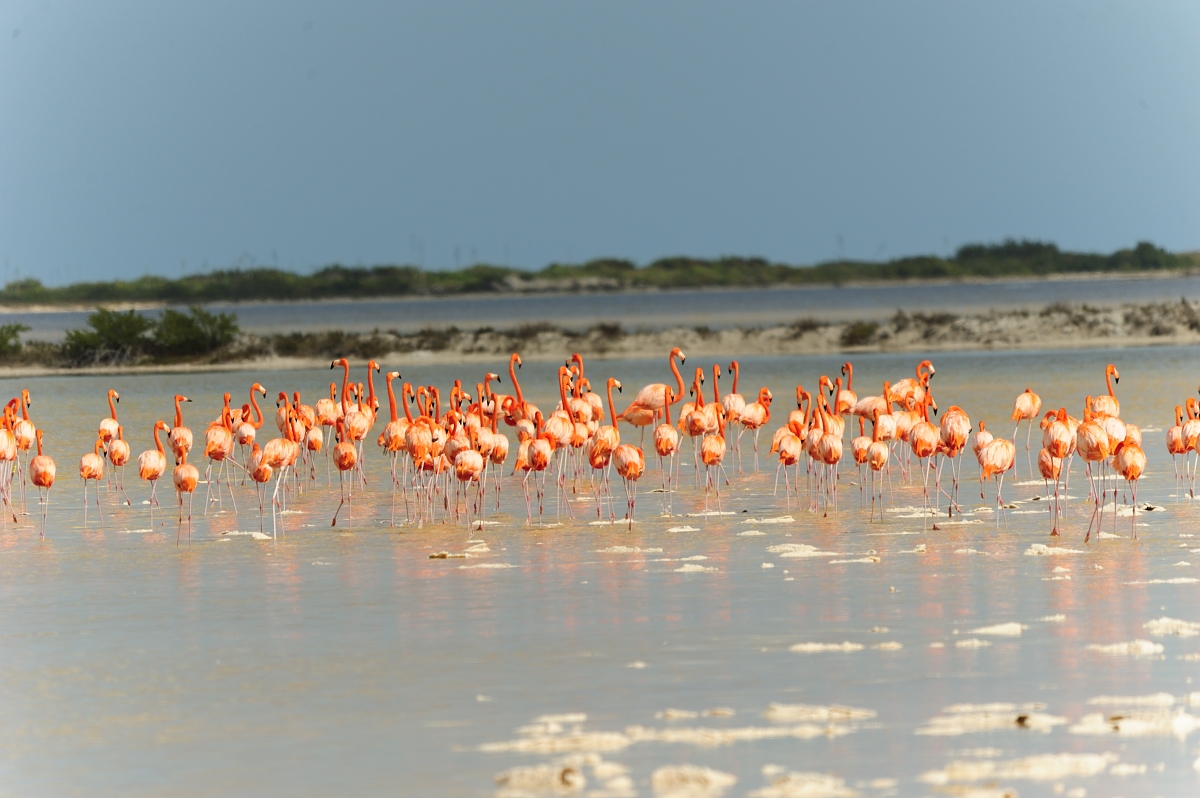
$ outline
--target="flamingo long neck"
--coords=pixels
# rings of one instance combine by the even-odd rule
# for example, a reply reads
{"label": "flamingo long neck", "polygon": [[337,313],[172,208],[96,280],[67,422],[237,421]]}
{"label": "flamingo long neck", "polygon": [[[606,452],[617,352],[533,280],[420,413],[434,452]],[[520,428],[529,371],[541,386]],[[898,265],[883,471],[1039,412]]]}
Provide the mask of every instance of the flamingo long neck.
{"label": "flamingo long neck", "polygon": [[700,409],[704,407],[704,399],[699,375],[698,374],[694,381],[693,386],[694,392],[696,397],[695,408]]}
{"label": "flamingo long neck", "polygon": [[739,362],[732,360],[731,365],[733,372],[733,377],[732,394],[738,394],[738,387],[740,372]]}
{"label": "flamingo long neck", "polygon": [[1176,426],[1182,426],[1182,406],[1175,406],[1176,422]]}
{"label": "flamingo long neck", "polygon": [[[230,409],[228,405],[223,408],[222,415],[222,426],[227,430],[232,431],[232,418]],[[118,437],[120,440],[122,429],[119,425],[118,430]]]}
{"label": "flamingo long neck", "polygon": [[368,368],[368,378],[367,383],[368,397],[368,406],[374,409],[376,396],[373,383],[373,378],[374,370],[369,363]]}
{"label": "flamingo long neck", "polygon": [[674,359],[674,351],[672,351],[669,360],[671,370],[677,381],[677,393],[676,402],[683,397],[684,387],[682,376]]}
{"label": "flamingo long neck", "polygon": [[665,423],[669,428],[671,424],[670,413],[670,407],[673,397],[669,387],[666,392],[666,401],[664,405]]}
{"label": "flamingo long neck", "polygon": [[98,438],[95,443],[94,448],[94,454],[98,457],[100,457],[100,452],[102,451],[104,444],[102,440]]}
{"label": "flamingo long neck", "polygon": [[[36,435],[37,451],[39,457],[43,456],[42,445],[42,430],[37,430]],[[161,452],[161,445],[160,450]]]}
{"label": "flamingo long neck", "polygon": [[405,415],[407,421],[411,424],[413,420],[408,400],[409,396],[412,392],[412,387],[411,383],[405,382],[402,387],[402,403]]}
{"label": "flamingo long neck", "polygon": [[21,397],[21,401],[22,417],[24,421],[29,421],[28,407],[29,403],[27,390],[22,390]]}
{"label": "flamingo long neck", "polygon": [[583,378],[585,373],[583,359],[581,353],[575,353],[572,355],[572,359],[578,366],[578,374],[579,380]]}
{"label": "flamingo long neck", "polygon": [[764,424],[770,421],[771,414],[769,401],[767,397],[766,389],[765,388],[760,391],[758,402],[764,409]]}
{"label": "flamingo long neck", "polygon": [[[110,409],[111,418],[114,420],[117,420],[117,411],[116,413],[114,398],[111,390],[108,395],[108,401]],[[1110,389],[1110,395],[1111,393],[1111,387]]]}
{"label": "flamingo long neck", "polygon": [[[837,404],[842,388],[841,389],[842,381],[840,376],[835,380],[833,394],[834,405],[833,410],[836,415],[837,412]],[[886,400],[886,393],[885,395],[885,402]]]}
{"label": "flamingo long neck", "polygon": [[515,355],[510,358],[510,364],[509,368],[510,378],[512,380],[517,401],[518,407],[523,408],[524,404],[523,395],[522,391],[516,376],[516,366],[517,358]]}
{"label": "flamingo long neck", "polygon": [[569,371],[565,366],[559,368],[559,378],[560,398],[563,410],[570,415],[570,409],[568,400],[566,387],[569,376]]}
{"label": "flamingo long neck", "polygon": [[159,436],[159,432],[161,428],[160,423],[155,423],[153,430],[153,436],[157,449],[160,454],[164,453],[164,448]]}
{"label": "flamingo long neck", "polygon": [[251,426],[257,430],[263,426],[264,418],[260,407],[257,402],[255,392],[252,387],[250,394],[250,402],[254,415],[251,419]]}
{"label": "flamingo long neck", "polygon": [[435,386],[432,387],[433,415],[435,422],[440,422],[441,418],[440,399],[440,389]]}
{"label": "flamingo long neck", "polygon": [[356,397],[356,408],[358,412],[362,413],[363,409],[363,387],[362,383],[358,383]]}
{"label": "flamingo long neck", "polygon": [[176,395],[175,402],[175,427],[182,427],[183,423],[181,407],[181,397]]}
{"label": "flamingo long neck", "polygon": [[616,425],[619,416],[616,414],[615,407],[612,395],[612,390],[613,384],[611,380],[607,383],[607,401],[608,401],[610,417],[614,426]]}
{"label": "flamingo long neck", "polygon": [[390,421],[394,422],[398,421],[398,412],[392,383],[394,378],[390,372],[387,377],[386,385],[389,403],[390,417]]}
{"label": "flamingo long neck", "polygon": [[851,363],[847,362],[846,364],[847,374],[847,381],[846,388],[849,392],[853,390],[852,386],[853,374],[853,367]]}
{"label": "flamingo long neck", "polygon": [[347,394],[349,386],[349,365],[347,359],[342,359],[341,364],[344,369],[344,373],[341,396],[341,403],[343,415],[349,411],[347,398]]}
{"label": "flamingo long neck", "polygon": [[[498,426],[498,420],[500,412],[499,402],[497,400],[494,394],[489,391],[489,395],[493,406],[490,423],[492,433],[496,435]],[[481,414],[482,412],[482,403],[481,405]]]}
{"label": "flamingo long neck", "polygon": [[718,383],[720,374],[720,365],[714,364],[713,368],[714,384],[713,382],[714,394],[714,402],[720,405],[720,396]]}
{"label": "flamingo long neck", "polygon": [[[1109,396],[1115,399],[1115,396],[1112,381],[1112,372],[1111,368],[1106,370],[1106,382]],[[115,413],[114,416],[115,419]]]}

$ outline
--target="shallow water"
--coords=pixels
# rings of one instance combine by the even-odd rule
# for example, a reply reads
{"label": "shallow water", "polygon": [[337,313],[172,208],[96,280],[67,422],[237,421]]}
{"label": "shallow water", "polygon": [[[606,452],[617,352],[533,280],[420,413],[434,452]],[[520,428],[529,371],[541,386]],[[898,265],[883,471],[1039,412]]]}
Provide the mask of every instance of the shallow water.
{"label": "shallow water", "polygon": [[[934,391],[943,410],[954,403],[1003,432],[1013,397],[1028,384],[1042,394],[1047,409],[1103,390],[1103,365],[1116,359],[1123,418],[1143,426],[1150,464],[1137,497],[1166,509],[1137,516],[1139,541],[1130,540],[1130,517],[1085,547],[1087,489],[1077,463],[1064,539],[1050,539],[1041,483],[1006,486],[1007,527],[993,521],[994,487],[979,501],[974,460],[965,463],[961,495],[970,523],[932,529],[906,511],[872,524],[858,503],[857,473],[843,467],[838,512],[819,517],[771,495],[773,465],[752,471],[749,437],[742,439],[747,471],[722,490],[723,516],[700,518],[704,500],[686,461],[672,517],[663,518],[656,463],[643,478],[634,528],[594,526],[595,504],[575,502],[575,519],[556,520],[552,487],[541,526],[525,528],[520,482],[505,478],[501,511],[488,506],[483,530],[469,533],[464,522],[388,528],[387,464],[371,445],[366,466],[372,486],[354,505],[353,528],[328,526],[337,499],[319,464],[318,481],[289,503],[285,536],[273,542],[234,532],[259,530],[252,490],[237,488],[238,513],[202,510],[202,485],[192,543],[177,546],[171,493],[160,489],[169,523],[150,530],[145,487],[129,474],[130,508],[103,492],[104,524],[91,508],[85,529],[75,466],[105,412],[104,389],[121,391],[119,413],[136,459],[156,418],[171,419],[170,393],[191,395],[184,419],[198,432],[218,412],[221,389],[246,391],[244,374],[28,379],[35,417],[60,468],[44,544],[26,516],[0,534],[0,794],[491,795],[502,770],[558,761],[566,753],[521,753],[511,748],[592,750],[586,789],[652,796],[651,773],[665,765],[691,763],[733,775],[732,796],[766,786],[763,766],[829,774],[862,795],[935,794],[937,774],[955,760],[998,763],[948,787],[1008,787],[1028,795],[1180,795],[1200,787],[1192,705],[1200,637],[1152,636],[1143,624],[1161,617],[1200,622],[1198,582],[1156,582],[1200,578],[1200,536],[1193,504],[1173,497],[1172,468],[1161,441],[1175,403],[1196,389],[1191,349],[1145,350],[938,355]],[[823,357],[742,360],[742,394],[770,385],[777,420],[786,416],[797,379],[810,388],[841,361]],[[1176,731],[1090,733],[1086,715],[1177,712]],[[916,732],[961,727],[944,707],[1011,702],[1000,728],[943,737]],[[588,361],[593,385],[611,373],[631,388],[667,378],[665,357],[642,361]],[[859,395],[911,373],[916,356],[869,355],[855,358]],[[335,371],[271,373],[269,390],[300,388],[311,403]],[[530,399],[553,408],[551,365],[531,363],[520,375]],[[764,715],[771,703],[855,707],[875,715],[831,720],[817,712]],[[1087,703],[1090,698],[1160,694],[1176,698],[1169,708]],[[405,372],[404,379],[447,386],[468,367],[435,366]],[[1139,639],[1163,646],[1163,653],[1131,657],[1088,649]],[[889,507],[921,505],[921,486],[905,483],[895,469]],[[1012,762],[1052,752],[1085,777]],[[863,649],[801,654],[792,645],[846,641]],[[791,559],[769,548],[806,543],[829,555]],[[519,730],[544,714],[586,713],[548,728]],[[696,711],[731,708],[733,716],[656,717],[667,709]],[[1065,546],[1078,554],[1025,556],[1032,543]],[[1024,626],[1017,637],[972,631],[1013,621]],[[431,552],[462,552],[486,542],[467,558],[429,559]],[[1018,474],[1027,482],[1023,447],[1018,448]],[[744,730],[723,737],[685,730]]]}
{"label": "shallow water", "polygon": [[[1200,297],[1200,276],[1148,279],[1142,276],[1073,280],[1004,280],[965,283],[794,287],[735,290],[688,290],[652,292],[394,298],[374,300],[336,300],[299,303],[218,303],[207,306],[212,312],[234,312],[242,329],[262,334],[335,329],[363,332],[379,329],[412,332],[423,328],[456,326],[469,330],[489,325],[504,328],[526,321],[548,322],[574,330],[619,319],[627,329],[662,329],[680,325],[706,325],[714,329],[742,325],[758,326],[792,322],[806,316],[828,321],[882,320],[901,308],[911,311],[983,312],[989,309],[1041,308],[1055,302],[1114,304],[1125,302],[1175,301]],[[3,314],[6,321],[23,323],[31,328],[23,337],[28,340],[60,341],[67,330],[86,326],[87,311],[49,311]]]}

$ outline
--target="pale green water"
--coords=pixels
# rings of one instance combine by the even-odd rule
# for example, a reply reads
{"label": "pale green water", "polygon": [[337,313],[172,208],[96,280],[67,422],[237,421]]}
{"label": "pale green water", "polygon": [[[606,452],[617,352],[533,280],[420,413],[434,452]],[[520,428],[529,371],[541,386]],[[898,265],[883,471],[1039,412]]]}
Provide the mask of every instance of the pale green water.
{"label": "pale green water", "polygon": [[[934,795],[917,777],[957,759],[1005,761],[1040,753],[1111,753],[1119,763],[1148,766],[1144,775],[992,780],[1028,796],[1084,787],[1088,796],[1194,794],[1198,735],[1089,735],[1070,730],[1085,714],[1122,708],[1086,705],[1095,695],[1191,694],[1200,637],[1151,637],[1142,624],[1162,616],[1200,622],[1198,584],[1127,584],[1200,576],[1200,536],[1193,505],[1175,499],[1161,430],[1196,383],[1192,350],[1164,349],[1077,353],[961,354],[937,356],[936,397],[1004,432],[1013,397],[1028,385],[1041,393],[1046,408],[1067,403],[1078,416],[1084,394],[1103,391],[1103,366],[1118,363],[1123,418],[1143,426],[1150,465],[1138,497],[1167,509],[1138,518],[1140,541],[1129,541],[1129,518],[1121,519],[1118,538],[1082,545],[1087,490],[1077,463],[1064,545],[1085,553],[1059,557],[1022,556],[1031,543],[1052,543],[1040,502],[1021,503],[1000,530],[991,521],[924,532],[919,517],[869,524],[845,467],[839,514],[823,519],[792,507],[793,524],[746,524],[745,519],[786,515],[783,497],[770,497],[774,464],[737,478],[724,496],[731,518],[661,518],[655,466],[645,475],[635,530],[591,526],[586,503],[561,527],[526,529],[519,482],[505,478],[500,524],[471,535],[462,524],[387,529],[386,464],[373,448],[366,462],[372,490],[355,508],[354,531],[328,527],[337,493],[321,478],[294,502],[286,538],[276,543],[222,533],[259,528],[252,491],[239,489],[239,510],[198,520],[193,545],[176,548],[174,522],[147,534],[146,488],[128,475],[134,507],[121,509],[104,493],[105,522],[83,529],[77,463],[106,412],[105,388],[121,391],[120,415],[136,459],[156,418],[171,419],[170,393],[193,397],[185,418],[198,437],[228,388],[242,402],[251,378],[238,374],[28,380],[34,415],[59,466],[47,542],[40,544],[27,516],[0,536],[0,795],[491,795],[495,773],[559,756],[480,751],[483,744],[520,739],[516,729],[547,713],[587,713],[582,730],[779,727],[761,714],[771,702],[848,705],[877,712],[836,737],[759,739],[708,748],[694,743],[631,742],[602,756],[628,768],[633,791],[652,796],[649,774],[662,765],[688,762],[736,775],[728,795],[743,795],[764,786],[763,764],[832,774],[863,795]],[[1016,728],[946,737],[916,735],[916,730],[957,702],[1039,702],[1064,722],[1048,732]],[[776,420],[786,417],[797,380],[811,388],[842,361],[831,357],[743,360],[741,393],[772,387]],[[919,357],[876,355],[855,358],[858,394],[877,393],[882,380],[908,376]],[[648,361],[589,361],[594,386],[611,373],[632,388],[667,378],[664,356]],[[259,374],[269,391],[301,389],[306,403],[325,393],[331,371]],[[470,366],[405,370],[404,379],[447,387],[456,375],[472,385],[483,370]],[[551,364],[526,366],[524,387],[544,410],[553,406]],[[1139,638],[1165,646],[1156,657],[1111,656],[1086,649]],[[804,542],[840,556],[784,560],[768,546]],[[788,650],[797,642],[863,643],[860,652],[805,654]],[[703,499],[686,470],[674,511],[696,513]],[[733,717],[655,718],[663,709],[733,708]],[[1012,620],[1028,626],[1018,638],[971,634],[970,629]],[[464,551],[472,538],[491,550],[470,559],[430,560],[433,550]],[[894,474],[895,506],[920,504],[920,487],[903,486]],[[964,465],[963,501],[978,506],[973,459]],[[1006,497],[1023,502],[1044,491],[1039,483],[1006,489]],[[679,573],[680,558],[696,556],[711,572]],[[879,563],[830,564],[872,550]],[[954,645],[972,636],[993,644],[976,650]],[[617,545],[662,552],[599,553]],[[894,789],[865,784],[879,777],[897,780]],[[587,767],[588,791],[605,786]],[[488,563],[512,564],[508,569],[462,569]],[[871,648],[894,640],[899,651]],[[925,555],[901,553],[924,543]]]}

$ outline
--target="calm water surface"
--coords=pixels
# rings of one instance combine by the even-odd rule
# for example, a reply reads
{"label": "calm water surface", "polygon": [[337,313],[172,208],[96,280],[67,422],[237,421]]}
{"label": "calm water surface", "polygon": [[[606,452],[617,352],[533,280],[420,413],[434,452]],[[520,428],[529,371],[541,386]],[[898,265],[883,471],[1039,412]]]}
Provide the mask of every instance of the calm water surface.
{"label": "calm water surface", "polygon": [[[133,508],[102,492],[103,524],[91,508],[85,528],[76,465],[105,413],[104,389],[121,391],[120,417],[137,458],[156,418],[170,419],[170,394],[189,394],[185,420],[198,434],[220,408],[220,391],[246,392],[244,375],[29,379],[35,417],[60,468],[44,544],[25,516],[0,534],[0,795],[492,795],[501,770],[557,761],[564,753],[519,753],[538,732],[519,729],[545,714],[586,713],[536,744],[559,749],[574,731],[623,733],[595,756],[628,769],[626,783],[605,769],[582,768],[594,793],[653,795],[650,773],[666,764],[701,764],[738,777],[728,795],[745,795],[766,785],[763,766],[829,774],[862,796],[936,794],[922,776],[955,760],[1004,762],[1047,753],[1112,755],[1099,774],[951,782],[951,787],[1010,787],[1023,795],[1186,795],[1200,791],[1196,733],[1085,734],[1073,729],[1086,714],[1128,709],[1087,704],[1095,696],[1187,695],[1198,690],[1200,637],[1152,637],[1142,625],[1162,616],[1200,622],[1200,527],[1193,504],[1174,498],[1172,467],[1161,442],[1175,403],[1196,389],[1195,350],[1163,348],[1114,352],[938,355],[935,396],[1004,431],[1014,395],[1030,385],[1052,406],[1080,407],[1083,395],[1103,390],[1103,364],[1117,360],[1123,418],[1143,426],[1150,465],[1138,497],[1166,509],[1138,516],[1140,540],[1130,541],[1130,518],[1120,518],[1113,537],[1084,545],[1086,483],[1077,464],[1063,545],[1081,553],[1055,557],[1023,556],[1032,543],[1050,543],[1040,481],[1005,488],[1018,505],[999,529],[977,491],[975,461],[964,464],[966,524],[930,529],[909,511],[872,524],[859,505],[855,470],[843,468],[839,513],[818,517],[772,496],[773,464],[753,474],[749,438],[742,439],[748,472],[722,491],[726,516],[702,518],[703,496],[686,467],[672,517],[664,517],[656,463],[643,479],[634,529],[594,525],[594,504],[574,502],[574,519],[556,513],[552,490],[540,526],[526,529],[519,481],[505,478],[501,510],[489,505],[484,530],[470,533],[463,522],[388,529],[387,465],[372,445],[367,460],[368,494],[354,503],[353,528],[329,526],[338,490],[326,486],[324,470],[292,503],[284,538],[261,541],[253,490],[237,488],[238,513],[228,505],[197,518],[192,543],[177,547],[171,491],[161,490],[169,523],[151,528],[144,485],[127,475]],[[838,735],[763,737],[713,746],[697,744],[692,729],[778,729],[764,714],[771,702],[859,707],[875,716],[840,724]],[[1016,727],[943,737],[915,733],[951,704],[1036,703],[1063,721],[1046,732]],[[743,361],[741,393],[772,387],[777,419],[786,416],[797,380],[810,387],[841,364],[834,358],[763,358]],[[855,386],[861,396],[911,372],[914,356],[857,357]],[[611,374],[631,387],[666,378],[665,357],[644,361],[590,361],[592,384]],[[309,403],[327,387],[330,371],[270,373],[269,390],[299,388]],[[521,374],[532,400],[552,408],[553,369],[533,364]],[[1162,654],[1142,657],[1106,655],[1087,648],[1137,639],[1162,644]],[[407,380],[446,387],[465,367],[430,367],[403,373]],[[921,487],[905,484],[896,468],[890,507],[920,505]],[[803,542],[835,555],[787,560],[769,547]],[[863,643],[862,651],[793,653],[797,643]],[[733,716],[668,719],[657,712],[730,707]],[[678,743],[639,739],[630,728],[681,729]],[[970,632],[1008,621],[1026,625],[1016,638]],[[461,552],[485,542],[469,559],[429,559],[433,551]],[[955,646],[969,637],[992,643],[979,649]],[[879,562],[839,563],[874,552]],[[1170,712],[1200,713],[1179,702]],[[644,551],[603,552],[617,545]]]}
{"label": "calm water surface", "polygon": [[[530,321],[546,321],[574,330],[619,319],[628,329],[661,329],[679,325],[707,325],[713,328],[788,323],[807,316],[831,321],[884,319],[900,308],[912,311],[980,312],[993,308],[1039,308],[1054,302],[1087,302],[1097,304],[1190,300],[1200,297],[1200,276],[1155,279],[1007,280],[995,282],[798,288],[786,287],[740,290],[689,290],[658,292],[388,299],[364,301],[338,300],[290,304],[268,303],[212,304],[209,310],[236,313],[243,329],[260,333],[339,329],[364,332],[377,329],[410,332],[429,326],[474,329],[485,325],[508,326]],[[55,311],[40,313],[0,314],[5,322],[22,322],[30,327],[24,338],[59,341],[67,330],[85,327],[88,312]]]}

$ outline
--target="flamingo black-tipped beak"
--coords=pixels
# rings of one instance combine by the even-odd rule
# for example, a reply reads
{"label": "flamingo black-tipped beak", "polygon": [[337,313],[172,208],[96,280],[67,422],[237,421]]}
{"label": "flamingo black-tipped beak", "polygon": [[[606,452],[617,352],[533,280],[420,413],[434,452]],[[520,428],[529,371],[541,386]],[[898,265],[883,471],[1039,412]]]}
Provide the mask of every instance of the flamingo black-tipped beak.
{"label": "flamingo black-tipped beak", "polygon": [[191,402],[194,401],[189,398],[188,398],[183,401],[190,402]]}
{"label": "flamingo black-tipped beak", "polygon": [[1114,377],[1114,383],[1118,383],[1119,385],[1119,377]]}
{"label": "flamingo black-tipped beak", "polygon": [[623,393],[623,390],[621,386],[618,386],[618,391],[619,393]]}
{"label": "flamingo black-tipped beak", "polygon": [[332,361],[330,368],[332,369],[336,367],[336,361],[334,361],[333,363]]}

